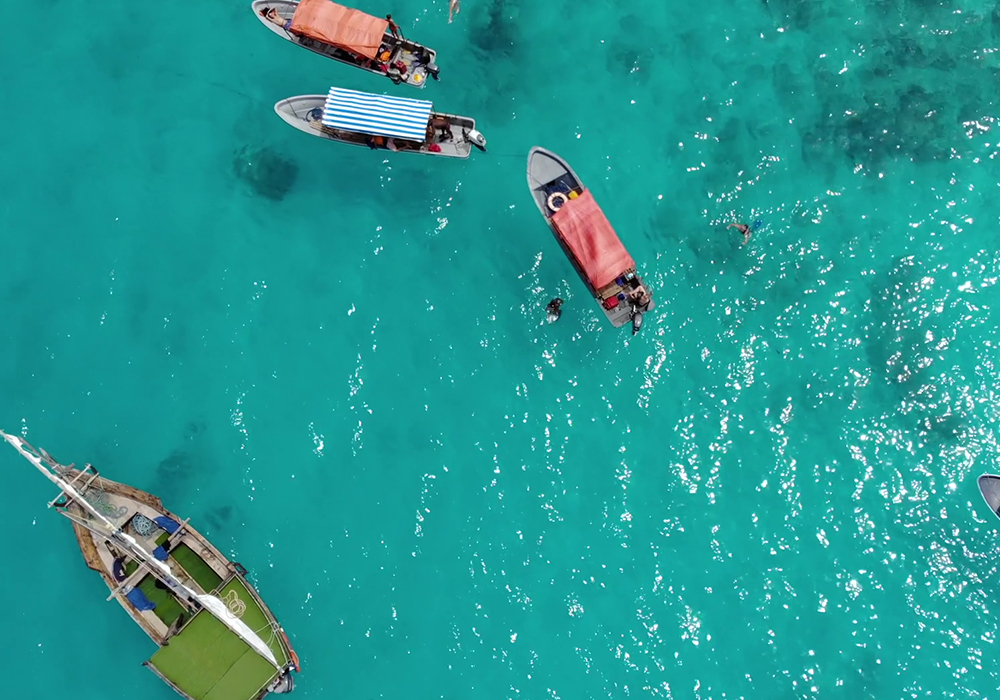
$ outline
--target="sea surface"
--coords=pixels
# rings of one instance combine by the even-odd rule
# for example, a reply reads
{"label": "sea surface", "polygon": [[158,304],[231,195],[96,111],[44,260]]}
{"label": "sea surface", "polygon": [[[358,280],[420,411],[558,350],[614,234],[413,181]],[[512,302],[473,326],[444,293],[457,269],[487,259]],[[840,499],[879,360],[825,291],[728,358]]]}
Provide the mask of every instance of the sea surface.
{"label": "sea surface", "polygon": [[[303,663],[294,698],[455,700],[995,698],[1000,528],[977,492],[976,475],[997,470],[998,237],[1000,13],[991,2],[753,0],[742,3],[467,0],[451,25],[444,0],[357,4],[438,50],[441,80],[420,91],[344,67],[282,41],[262,27],[244,0],[192,3],[44,0],[9,10],[0,32],[3,146],[0,161],[0,424],[67,462],[93,463],[108,477],[154,492],[242,564],[286,629]],[[83,563],[67,523],[45,507],[54,490],[26,461],[4,446],[0,594],[6,602],[0,673],[4,700],[167,700],[175,694],[140,665],[155,649]],[[658,305],[637,337],[608,325],[545,226],[526,190],[525,155],[536,144],[565,156],[593,192],[650,283]],[[461,161],[371,151],[320,141],[287,127],[272,111],[275,101],[337,86],[433,100],[437,109],[475,117],[490,149]],[[544,324],[544,305],[555,295],[567,300],[560,322]],[[756,226],[745,247],[730,222]]]}

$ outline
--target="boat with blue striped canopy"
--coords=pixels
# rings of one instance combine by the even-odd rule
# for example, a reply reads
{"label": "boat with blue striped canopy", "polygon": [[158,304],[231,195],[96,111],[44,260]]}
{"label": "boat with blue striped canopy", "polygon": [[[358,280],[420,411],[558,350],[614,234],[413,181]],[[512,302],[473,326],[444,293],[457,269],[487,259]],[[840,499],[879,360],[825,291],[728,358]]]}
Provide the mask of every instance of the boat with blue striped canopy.
{"label": "boat with blue striped canopy", "polygon": [[334,87],[325,95],[305,95],[287,98],[276,103],[275,111],[285,122],[306,133],[330,140],[377,149],[468,159],[473,147],[486,151],[486,140],[476,128],[475,120],[464,116],[434,112],[430,101],[375,94]]}

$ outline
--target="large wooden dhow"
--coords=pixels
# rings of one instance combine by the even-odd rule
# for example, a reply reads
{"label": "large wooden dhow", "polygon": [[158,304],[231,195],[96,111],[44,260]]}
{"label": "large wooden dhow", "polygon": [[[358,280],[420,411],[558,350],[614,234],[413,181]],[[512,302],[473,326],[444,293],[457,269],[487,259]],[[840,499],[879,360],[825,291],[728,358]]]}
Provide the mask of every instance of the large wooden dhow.
{"label": "large wooden dhow", "polygon": [[0,431],[1,436],[61,490],[49,505],[70,520],[86,564],[103,578],[111,595],[159,648],[144,664],[178,693],[189,700],[259,700],[271,693],[289,693],[294,687],[292,671],[299,671],[298,659],[281,627],[245,575],[247,571],[238,563],[232,562],[197,531],[166,508],[158,497],[127,485],[105,479],[89,464],[82,469],[61,465],[44,450],[35,448],[23,439]]}

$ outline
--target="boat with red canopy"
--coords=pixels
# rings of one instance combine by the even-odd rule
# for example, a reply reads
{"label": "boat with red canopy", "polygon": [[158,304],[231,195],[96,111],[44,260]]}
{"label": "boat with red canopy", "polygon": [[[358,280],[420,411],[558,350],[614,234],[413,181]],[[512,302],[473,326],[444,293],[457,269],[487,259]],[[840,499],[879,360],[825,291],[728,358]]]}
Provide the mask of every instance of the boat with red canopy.
{"label": "boat with red canopy", "polygon": [[614,326],[620,327],[631,321],[634,335],[640,329],[644,313],[654,309],[652,297],[636,270],[635,263],[591,193],[565,160],[545,148],[533,147],[528,156],[527,177],[529,188],[537,206],[580,277]]}
{"label": "boat with red canopy", "polygon": [[390,16],[379,18],[328,0],[254,0],[251,7],[259,20],[278,36],[318,54],[372,73],[386,76],[395,83],[403,83],[421,88],[425,86],[428,78],[439,79],[435,51],[404,37],[395,22],[390,28]]}

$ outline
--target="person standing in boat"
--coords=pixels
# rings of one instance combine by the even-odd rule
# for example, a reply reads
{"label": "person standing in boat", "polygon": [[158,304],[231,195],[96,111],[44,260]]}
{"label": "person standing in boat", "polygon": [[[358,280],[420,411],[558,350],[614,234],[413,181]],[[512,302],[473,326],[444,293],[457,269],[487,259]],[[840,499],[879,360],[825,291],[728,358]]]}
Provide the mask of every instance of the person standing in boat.
{"label": "person standing in boat", "polygon": [[388,29],[392,34],[394,38],[398,39],[402,38],[402,34],[400,29],[398,25],[393,20],[391,14],[387,14],[386,19],[388,23]]}
{"label": "person standing in boat", "polygon": [[460,0],[449,0],[449,17],[448,22],[452,23],[454,15],[457,15],[460,11]]}

